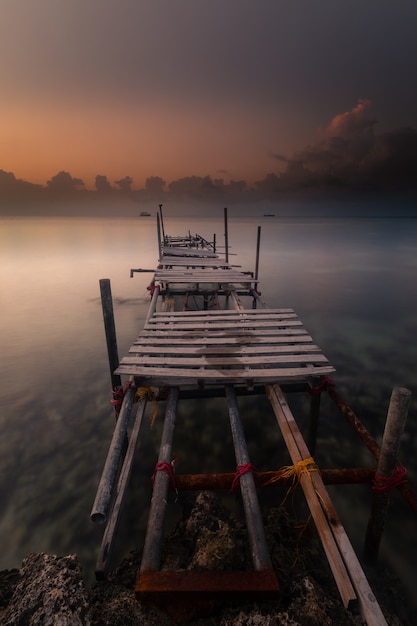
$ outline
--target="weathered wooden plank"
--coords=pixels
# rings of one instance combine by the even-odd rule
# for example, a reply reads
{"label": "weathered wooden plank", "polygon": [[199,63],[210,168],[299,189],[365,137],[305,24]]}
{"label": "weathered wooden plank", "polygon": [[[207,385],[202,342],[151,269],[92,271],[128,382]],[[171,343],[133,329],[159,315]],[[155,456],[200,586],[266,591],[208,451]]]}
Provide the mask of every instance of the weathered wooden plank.
{"label": "weathered wooden plank", "polygon": [[[352,584],[350,577],[336,543],[328,521],[309,477],[317,472],[311,471],[309,475],[302,473],[299,478],[301,486],[303,490],[311,513],[322,542],[328,561],[345,607],[351,609],[357,605],[357,596]],[[293,463],[296,464],[310,457],[310,452],[305,457],[301,453],[293,439],[286,417],[288,406],[281,396],[279,387],[275,386],[267,389],[268,395],[273,408],[281,431]]]}
{"label": "weathered wooden plank", "polygon": [[192,330],[186,331],[171,332],[165,331],[142,331],[133,345],[157,344],[172,343],[170,342],[185,343],[214,344],[219,345],[228,343],[234,345],[249,343],[293,343],[307,341],[312,341],[312,339],[302,327],[297,328],[279,329],[274,329],[274,331],[258,330],[257,333],[249,334],[244,330],[236,330],[229,334],[221,331],[211,331],[209,336],[200,331],[193,332]]}
{"label": "weathered wooden plank", "polygon": [[[207,355],[235,354],[236,350],[239,355],[250,354],[282,354],[289,353],[294,354],[310,352],[321,352],[320,348],[314,344],[298,344],[294,345],[257,345],[249,346],[243,345],[234,347],[221,345],[219,346],[206,346],[203,353]],[[148,354],[177,354],[179,349],[184,354],[195,354],[196,350],[195,346],[189,346],[188,342],[183,344],[171,346],[162,345],[133,346],[129,349],[129,353]]]}
{"label": "weathered wooden plank", "polygon": [[[219,310],[209,309],[211,310],[204,311],[198,310],[186,312],[187,317],[196,317],[200,316],[217,317],[222,316],[238,317],[242,314],[234,309],[227,309]],[[258,317],[259,315],[270,314],[280,314],[295,313],[294,309],[290,308],[279,308],[275,309],[244,309],[244,315]],[[185,315],[184,311],[169,311],[171,312],[156,311],[153,317],[162,317],[173,318],[182,317]]]}
{"label": "weathered wooden plank", "polygon": [[155,280],[164,283],[204,283],[227,284],[233,283],[246,284],[248,283],[253,284],[260,282],[240,272],[235,272],[231,270],[213,270],[209,269],[203,270],[185,270],[181,272],[167,269],[169,270],[155,270]]}
{"label": "weathered wooden plank", "polygon": [[149,367],[134,365],[125,365],[121,364],[115,372],[121,375],[133,375],[152,385],[176,385],[187,384],[201,380],[205,380],[209,383],[240,383],[248,381],[253,382],[282,382],[292,380],[305,380],[310,377],[317,377],[334,373],[334,368],[329,365],[322,366],[288,367],[267,369],[263,368],[253,369],[202,369],[192,369]]}
{"label": "weathered wooden plank", "polygon": [[167,256],[165,254],[159,262],[165,266],[169,266],[202,267],[225,268],[240,267],[238,266],[233,266],[223,258],[218,257],[216,258],[205,257],[197,258],[199,257],[173,256]]}
{"label": "weathered wooden plank", "polygon": [[[150,322],[145,326],[145,330],[153,332],[157,330],[174,332],[180,330],[185,330],[192,329],[194,332],[198,330],[225,329],[231,328],[232,329],[236,328],[237,322],[206,321],[201,323],[195,320],[188,322]],[[301,326],[302,324],[300,320],[286,320],[270,322],[264,321],[258,322],[255,320],[253,321],[249,320],[243,320],[238,324],[248,330],[253,329],[255,330],[269,328],[297,326]]]}
{"label": "weathered wooden plank", "polygon": [[155,316],[149,319],[147,326],[150,327],[155,324],[174,324],[186,322],[187,324],[204,323],[212,323],[220,321],[224,321],[238,323],[248,322],[252,324],[261,323],[265,321],[275,322],[280,325],[282,321],[297,319],[297,315],[294,313],[272,314],[247,315],[243,314],[227,315],[207,315],[201,314],[197,316],[188,316],[186,312],[179,316],[173,317],[168,315],[164,316]]}
{"label": "weathered wooden plank", "polygon": [[322,353],[300,354],[290,354],[270,356],[268,355],[242,355],[237,353],[227,356],[208,356],[204,353],[198,356],[191,357],[183,355],[181,348],[179,348],[176,356],[166,356],[160,357],[138,354],[134,356],[126,356],[119,362],[122,364],[133,364],[149,366],[200,367],[226,366],[245,367],[264,366],[295,363],[299,365],[307,364],[328,363],[327,359]]}
{"label": "weathered wooden plank", "polygon": [[162,249],[163,256],[178,256],[201,257],[206,257],[217,258],[217,254],[211,251],[206,249],[187,247],[186,246],[190,244],[187,244],[183,247],[177,246],[164,246]]}
{"label": "weathered wooden plank", "polygon": [[[381,626],[386,625],[386,621],[355,553],[321,477],[320,472],[312,471],[309,477],[302,473],[300,481],[318,530],[320,535],[322,530],[327,539],[327,527],[330,529],[358,598],[361,615],[365,623],[369,626]],[[310,453],[282,391],[277,385],[267,388],[280,428],[294,464],[310,457]],[[342,590],[338,585],[341,596],[347,590],[344,582]],[[323,520],[323,515],[326,519],[327,525]],[[322,511],[321,516],[318,509]],[[326,548],[324,541],[322,545]]]}

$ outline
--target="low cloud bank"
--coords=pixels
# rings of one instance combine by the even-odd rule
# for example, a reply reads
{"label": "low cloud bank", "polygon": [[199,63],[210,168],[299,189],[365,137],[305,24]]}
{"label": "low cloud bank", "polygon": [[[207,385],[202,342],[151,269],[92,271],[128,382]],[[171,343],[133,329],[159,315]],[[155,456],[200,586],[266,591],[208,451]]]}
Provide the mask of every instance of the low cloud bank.
{"label": "low cloud bank", "polygon": [[112,182],[103,174],[96,175],[94,191],[86,189],[83,180],[63,171],[57,173],[44,186],[17,179],[13,173],[0,170],[0,207],[11,206],[17,203],[53,203],[56,207],[59,200],[110,201],[125,198],[137,202],[175,202],[188,200],[225,203],[270,201],[331,198],[335,199],[368,198],[396,194],[408,199],[417,197],[417,130],[408,127],[377,134],[377,120],[370,115],[371,103],[367,100],[360,100],[352,110],[335,116],[325,128],[319,130],[317,141],[289,157],[271,151],[271,161],[276,163],[278,172],[271,171],[262,179],[249,186],[245,180],[232,180],[227,182],[222,178],[188,176],[167,183],[162,177],[157,175],[147,178],[143,189],[135,189],[133,179],[129,175]]}

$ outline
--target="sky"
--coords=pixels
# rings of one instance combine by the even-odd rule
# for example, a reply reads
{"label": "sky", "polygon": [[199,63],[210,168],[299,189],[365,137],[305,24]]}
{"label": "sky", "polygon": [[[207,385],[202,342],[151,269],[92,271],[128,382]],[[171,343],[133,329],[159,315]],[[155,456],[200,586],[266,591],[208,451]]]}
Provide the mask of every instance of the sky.
{"label": "sky", "polygon": [[96,175],[104,176],[113,181],[129,175],[139,189],[149,177],[159,177],[168,182],[194,176],[267,185],[282,175],[281,184],[295,185],[325,169],[349,178],[353,165],[360,162],[363,176],[378,164],[378,177],[394,159],[403,172],[416,155],[417,103],[417,1],[411,0],[118,0],[0,0],[0,170],[11,172],[19,179],[45,185],[57,172],[64,171],[82,180],[87,188],[93,189]]}

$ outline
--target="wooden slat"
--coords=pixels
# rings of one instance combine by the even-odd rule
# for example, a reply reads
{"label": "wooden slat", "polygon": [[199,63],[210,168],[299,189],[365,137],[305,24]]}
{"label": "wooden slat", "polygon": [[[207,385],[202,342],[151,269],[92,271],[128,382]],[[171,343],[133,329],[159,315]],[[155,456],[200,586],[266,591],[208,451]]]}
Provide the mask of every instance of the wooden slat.
{"label": "wooden slat", "polygon": [[164,246],[162,250],[164,256],[179,256],[200,257],[204,257],[217,258],[217,254],[209,250],[200,248],[186,247],[190,244],[185,243],[184,246]]}
{"label": "wooden slat", "polygon": [[256,333],[249,334],[246,329],[229,329],[229,334],[223,330],[209,329],[210,334],[205,334],[204,330],[176,330],[173,328],[166,328],[166,330],[157,330],[153,331],[145,330],[140,333],[139,338],[177,338],[182,338],[191,340],[195,337],[205,341],[219,344],[221,340],[231,343],[239,343],[239,340],[251,342],[251,336],[256,341],[262,337],[269,338],[273,341],[274,337],[282,336],[284,341],[297,341],[296,336],[300,335],[307,338],[307,334],[303,326],[298,327],[288,328],[258,329]]}
{"label": "wooden slat", "polygon": [[[311,352],[320,352],[320,348],[314,344],[280,345],[260,345],[249,346],[246,345],[236,346],[235,350],[230,346],[206,346],[203,353],[207,355],[235,354],[235,351],[240,355],[249,354],[282,354],[289,353],[293,354]],[[129,353],[150,354],[177,354],[179,349],[184,354],[195,354],[196,350],[194,346],[189,346],[188,343],[180,344],[180,348],[176,345],[145,345],[133,346],[129,349]]]}
{"label": "wooden slat", "polygon": [[[149,322],[145,327],[145,329],[152,332],[157,331],[178,331],[191,329],[195,332],[199,330],[204,330],[211,331],[211,329],[235,329],[238,322],[220,322],[208,320],[200,323],[196,321],[182,322],[157,322],[159,321]],[[240,320],[239,325],[246,330],[254,330],[281,327],[300,326],[303,324],[298,320],[293,320],[273,321],[269,322],[265,321],[260,322],[256,321],[253,321],[249,320]]]}
{"label": "wooden slat", "polygon": [[232,268],[232,265],[222,258],[217,257],[217,258],[204,257],[198,258],[199,257],[175,256],[167,256],[165,255],[161,257],[160,263],[166,266],[174,266],[197,267],[227,268]]}
{"label": "wooden slat", "polygon": [[331,365],[321,366],[289,367],[278,368],[240,369],[226,369],[222,370],[208,369],[190,369],[149,367],[133,365],[125,365],[121,363],[115,372],[121,375],[133,375],[138,377],[141,383],[147,383],[157,385],[177,385],[187,384],[204,380],[211,384],[242,383],[248,381],[252,383],[281,382],[293,380],[304,380],[309,377],[317,377],[334,373],[334,369]]}
{"label": "wooden slat", "polygon": [[138,354],[134,356],[123,357],[121,364],[133,364],[149,366],[200,367],[229,366],[240,367],[268,366],[273,365],[295,363],[299,365],[307,364],[328,363],[326,358],[322,353],[298,354],[290,354],[270,356],[271,355],[242,355],[238,353],[232,354],[228,356],[208,356],[204,354],[192,357],[184,356],[180,348],[176,356],[168,356],[158,357]]}
{"label": "wooden slat", "polygon": [[206,310],[194,310],[185,312],[183,311],[171,311],[167,312],[163,311],[157,311],[154,313],[154,317],[161,317],[169,319],[175,319],[179,317],[183,317],[185,315],[188,317],[214,317],[212,318],[228,316],[229,317],[236,317],[237,319],[242,315],[252,317],[262,317],[265,315],[281,315],[295,313],[294,309],[290,308],[277,308],[275,309],[244,309],[244,311],[240,312],[233,309],[226,309],[218,310],[214,309]]}
{"label": "wooden slat", "polygon": [[193,334],[187,333],[170,334],[161,332],[157,334],[149,333],[141,334],[132,347],[140,346],[165,345],[231,345],[233,350],[239,346],[250,344],[270,345],[277,344],[293,344],[312,341],[312,339],[303,328],[295,328],[297,329],[277,330],[272,334],[266,331],[260,331],[255,335],[251,336],[244,332],[235,332],[229,335],[220,331],[214,333],[210,333],[210,336],[201,336],[201,332]]}
{"label": "wooden slat", "polygon": [[264,321],[274,322],[278,325],[281,325],[287,321],[297,319],[297,315],[294,313],[276,314],[260,314],[256,316],[246,315],[238,315],[234,316],[222,315],[210,316],[212,315],[188,316],[187,312],[183,312],[181,316],[171,317],[173,316],[156,316],[150,319],[146,325],[147,328],[151,328],[157,324],[178,324],[181,322],[194,325],[197,323],[211,324],[215,322],[222,321],[231,322],[241,324],[245,322],[253,324],[257,324]]}
{"label": "wooden slat", "polygon": [[155,271],[155,280],[164,283],[208,283],[225,284],[236,283],[240,284],[255,283],[260,282],[247,274],[226,269],[224,270],[220,269],[214,270],[210,269],[200,270],[189,270],[179,271],[162,269]]}

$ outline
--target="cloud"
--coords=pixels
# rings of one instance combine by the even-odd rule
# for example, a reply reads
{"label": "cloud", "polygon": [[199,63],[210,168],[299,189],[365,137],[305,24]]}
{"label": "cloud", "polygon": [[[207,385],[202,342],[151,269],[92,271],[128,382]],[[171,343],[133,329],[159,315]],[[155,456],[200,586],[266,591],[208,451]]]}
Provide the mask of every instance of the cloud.
{"label": "cloud", "polygon": [[417,190],[417,130],[410,128],[404,128],[380,134],[376,133],[377,120],[370,115],[371,104],[370,100],[360,100],[352,110],[336,115],[325,128],[319,130],[317,142],[296,153],[288,159],[272,152],[271,157],[287,164],[279,175],[272,173],[254,185],[259,193],[275,194],[282,192],[354,192],[376,192]]}
{"label": "cloud", "polygon": [[47,189],[49,193],[60,195],[67,195],[72,194],[84,188],[84,182],[79,178],[73,178],[69,173],[64,171],[61,171],[47,181]]}

